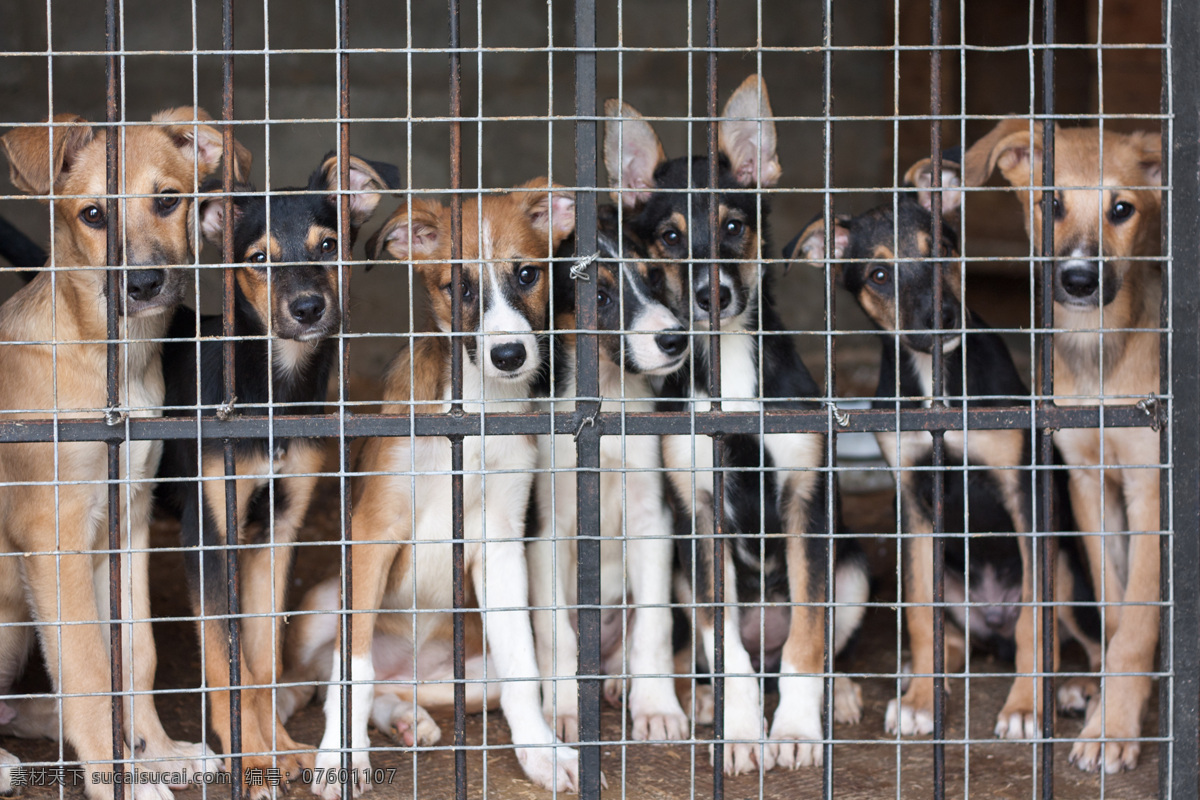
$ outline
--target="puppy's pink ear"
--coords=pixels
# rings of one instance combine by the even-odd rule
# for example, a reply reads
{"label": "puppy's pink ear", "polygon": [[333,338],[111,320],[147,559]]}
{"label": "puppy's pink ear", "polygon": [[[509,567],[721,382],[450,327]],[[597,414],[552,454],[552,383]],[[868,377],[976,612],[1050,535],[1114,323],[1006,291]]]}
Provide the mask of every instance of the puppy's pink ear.
{"label": "puppy's pink ear", "polygon": [[[205,123],[213,120],[203,108],[182,106],[159,112],[152,117],[152,121],[158,122],[187,158],[196,162],[200,179],[204,178],[216,171],[223,154],[223,134],[216,128]],[[247,181],[252,162],[252,154],[234,138],[233,169],[235,182]]]}
{"label": "puppy's pink ear", "polygon": [[1145,174],[1147,185],[1162,185],[1162,143],[1160,134],[1145,132],[1136,132],[1129,135],[1131,141],[1140,151],[1139,165]]}
{"label": "puppy's pink ear", "polygon": [[998,166],[1008,183],[1014,186],[1026,186],[1030,184],[1031,165],[1036,174],[1040,174],[1041,148],[1043,128],[1041,123],[1030,124],[1029,119],[1012,118],[1003,120],[990,132],[969,148],[964,157],[963,179],[966,186],[983,186]]}
{"label": "puppy's pink ear", "polygon": [[[400,173],[396,166],[381,162],[373,162],[351,155],[349,159],[349,184],[343,200],[348,203],[352,228],[357,229],[370,219],[382,198],[383,191],[399,189]],[[323,188],[336,190],[339,183],[337,155],[331,155],[325,159],[320,169]],[[329,195],[330,203],[336,202],[336,195]]]}
{"label": "puppy's pink ear", "polygon": [[633,208],[649,199],[651,189],[655,186],[654,173],[657,167],[666,160],[665,152],[654,130],[632,106],[610,98],[605,104],[605,113],[608,118],[605,125],[604,159],[610,185],[625,191],[612,191],[611,198],[629,208]]}
{"label": "puppy's pink ear", "polygon": [[730,161],[736,182],[743,187],[760,186],[767,187],[774,186],[781,176],[781,166],[777,156],[777,137],[766,84],[755,75],[750,75],[726,102],[719,127],[719,148]]}
{"label": "puppy's pink ear", "polygon": [[448,248],[442,222],[448,209],[438,203],[427,200],[415,200],[411,203],[403,205],[392,214],[380,229],[366,243],[367,256],[372,259],[390,258],[402,261],[434,260]]}
{"label": "puppy's pink ear", "polygon": [[[825,254],[825,224],[823,219],[817,219],[811,223],[785,248],[784,257],[793,260],[810,262],[812,266],[820,268],[824,266]],[[843,218],[837,218],[834,225],[829,258],[836,259],[844,258],[849,242],[849,229],[843,225]]]}
{"label": "puppy's pink ear", "polygon": [[524,191],[518,193],[518,201],[522,203],[533,227],[543,236],[550,235],[553,249],[575,230],[575,202],[573,193],[566,191],[558,191],[561,187],[551,182],[545,177],[538,177],[518,188],[525,189],[550,189],[554,191]]}
{"label": "puppy's pink ear", "polygon": [[51,126],[17,128],[0,137],[0,143],[10,163],[10,179],[17,188],[30,194],[48,194],[53,186],[58,186],[70,171],[76,156],[94,137],[93,130],[82,117],[71,114],[58,114],[53,119],[53,142],[51,142]]}
{"label": "puppy's pink ear", "polygon": [[[943,159],[941,166],[942,212],[947,215],[953,214],[961,207],[962,201],[960,166],[955,162]],[[933,177],[932,162],[931,158],[923,158],[908,169],[904,178],[904,185],[916,188],[918,201],[926,210],[932,210],[932,191]]]}

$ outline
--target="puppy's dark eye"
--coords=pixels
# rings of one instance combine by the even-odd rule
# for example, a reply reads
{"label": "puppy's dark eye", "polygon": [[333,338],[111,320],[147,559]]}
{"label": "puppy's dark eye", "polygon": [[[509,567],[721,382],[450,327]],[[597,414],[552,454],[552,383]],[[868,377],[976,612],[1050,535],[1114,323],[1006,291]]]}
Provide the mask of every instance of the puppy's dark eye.
{"label": "puppy's dark eye", "polygon": [[1122,222],[1130,218],[1134,213],[1136,209],[1132,204],[1126,201],[1119,201],[1114,204],[1109,213],[1109,218],[1111,222],[1116,223]]}
{"label": "puppy's dark eye", "polygon": [[1043,195],[1041,202],[1044,206],[1047,202],[1052,205],[1054,219],[1059,220],[1065,216],[1065,207],[1058,197],[1052,195],[1050,196]]}
{"label": "puppy's dark eye", "polygon": [[607,289],[602,288],[597,291],[597,308],[603,308],[609,306],[613,300],[612,296]]}
{"label": "puppy's dark eye", "polygon": [[745,228],[744,224],[741,220],[735,219],[729,219],[724,224],[724,230],[726,235],[732,237],[740,236]]}
{"label": "puppy's dark eye", "polygon": [[518,269],[517,278],[520,285],[527,287],[534,285],[540,277],[540,270],[534,266],[528,265],[523,265]]}
{"label": "puppy's dark eye", "polygon": [[664,244],[670,247],[674,247],[679,246],[682,241],[682,235],[677,229],[669,228],[662,232],[661,239]]}
{"label": "puppy's dark eye", "polygon": [[878,285],[886,285],[890,280],[890,273],[886,268],[879,267],[872,270],[870,274],[870,278],[872,282]]}
{"label": "puppy's dark eye", "polygon": [[267,261],[266,253],[262,251],[255,251],[248,256],[247,261],[251,263],[259,264],[264,263]]}
{"label": "puppy's dark eye", "polygon": [[156,198],[155,203],[155,212],[161,216],[166,216],[173,212],[178,206],[180,199],[176,190],[169,189],[165,189],[161,191],[164,196]]}
{"label": "puppy's dark eye", "polygon": [[[464,279],[461,284],[461,294],[464,301],[470,300],[473,296],[473,292],[471,284],[466,280]],[[447,294],[452,297],[451,283],[447,283],[442,288]]]}
{"label": "puppy's dark eye", "polygon": [[82,210],[80,214],[80,219],[90,227],[97,228],[104,226],[106,220],[104,211],[98,205],[89,205]]}
{"label": "puppy's dark eye", "polygon": [[326,237],[320,244],[319,248],[322,255],[327,255],[336,253],[338,248],[338,243],[336,238],[332,237]]}

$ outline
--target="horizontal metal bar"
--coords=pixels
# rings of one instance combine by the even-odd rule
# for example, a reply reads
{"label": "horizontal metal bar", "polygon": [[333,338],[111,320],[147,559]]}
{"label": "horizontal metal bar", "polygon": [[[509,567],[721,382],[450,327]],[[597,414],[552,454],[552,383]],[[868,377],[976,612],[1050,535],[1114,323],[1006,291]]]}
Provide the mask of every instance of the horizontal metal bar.
{"label": "horizontal metal bar", "polygon": [[[434,436],[478,436],[481,424],[486,435],[541,435],[553,430],[557,434],[575,434],[581,425],[574,414],[522,413],[464,414],[418,414],[410,416],[348,414],[342,420],[336,415],[302,416],[247,416],[221,420],[210,417],[200,420],[171,417],[132,418],[119,425],[110,425],[104,420],[27,420],[0,422],[0,443],[73,442],[111,442],[178,439],[267,438],[272,429],[275,438],[308,438]],[[999,408],[956,409],[952,408],[872,409],[838,412],[846,424],[834,423],[838,432],[943,431],[975,430],[1100,428],[1100,406],[1050,407],[1035,412],[1025,405]],[[829,431],[831,418],[829,410],[786,410],[760,414],[744,412],[709,412],[692,415],[677,412],[599,413],[594,420],[601,435],[688,435],[820,433]],[[1104,428],[1151,427],[1161,420],[1134,405],[1104,406]]]}

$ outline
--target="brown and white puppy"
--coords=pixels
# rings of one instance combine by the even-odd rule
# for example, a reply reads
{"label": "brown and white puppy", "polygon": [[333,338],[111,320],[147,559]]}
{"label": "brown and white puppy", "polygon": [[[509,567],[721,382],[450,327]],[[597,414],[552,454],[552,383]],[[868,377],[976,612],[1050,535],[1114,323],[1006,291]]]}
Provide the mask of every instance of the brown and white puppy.
{"label": "brown and white puppy", "polygon": [[[713,444],[709,436],[664,436],[663,451],[683,579],[675,583],[684,603],[697,602],[696,624],[709,665],[713,664],[716,636],[723,636],[725,650],[724,769],[731,774],[779,765],[790,768],[821,763],[823,738],[824,608],[827,557],[838,558],[835,593],[838,603],[865,603],[868,583],[863,560],[843,557],[856,548],[852,538],[837,538],[835,547],[825,535],[837,531],[837,513],[827,514],[825,439],[820,433],[724,436],[724,533],[732,534],[722,569],[726,577],[724,630],[717,632],[713,612]],[[710,178],[707,157],[667,158],[651,125],[632,107],[611,101],[606,105],[605,161],[615,198],[629,206],[629,228],[652,258],[674,262],[682,292],[674,308],[695,330],[708,330],[714,293],[719,311],[722,410],[762,413],[775,409],[818,408],[821,391],[802,361],[772,300],[770,281],[760,259],[767,250],[766,201],[754,189],[774,185],[780,175],[772,113],[765,85],[752,75],[734,91],[721,113],[716,197],[719,231],[709,229]],[[659,391],[660,410],[704,412],[712,408],[708,384],[711,336],[703,335],[685,367],[665,379]],[[839,722],[859,719],[862,694],[849,678],[835,681],[835,717]],[[766,743],[758,678],[757,671],[778,672],[780,698]],[[840,650],[860,624],[863,608],[847,606],[835,614],[834,650]],[[711,286],[711,265],[719,262],[718,287]]]}
{"label": "brown and white puppy", "polygon": [[[945,474],[939,499],[935,492],[932,436],[921,432],[875,434],[890,466],[900,469],[900,505],[906,538],[902,541],[905,612],[915,675],[902,698],[890,700],[884,722],[888,733],[925,734],[933,732],[933,511],[936,498],[943,502],[946,537],[945,599],[948,605],[945,633],[945,671],[958,672],[964,667],[967,638],[1015,661],[1018,673],[1029,676],[1039,670],[1040,641],[1035,632],[1033,549],[1033,442],[1028,429],[947,432]],[[932,303],[938,267],[934,261],[929,158],[910,168],[904,184],[912,189],[889,202],[852,217],[838,217],[831,233],[831,258],[847,260],[835,266],[840,282],[881,332],[880,372],[874,408],[916,408],[933,402],[933,348],[941,346],[945,363],[942,393],[953,408],[967,398],[974,407],[1003,407],[1028,400],[1029,392],[1003,339],[963,302],[962,272],[957,264],[944,266],[941,308]],[[1092,605],[1072,606],[1072,601],[1091,602],[1081,560],[1071,539],[1059,550],[1056,584],[1059,620],[1099,664],[1099,619]],[[1034,678],[1016,678],[994,727],[997,737],[1034,739],[1038,731]],[[825,259],[825,224],[818,218],[785,249],[785,255],[818,264]],[[958,165],[944,160],[942,210],[949,218],[961,203]],[[1063,472],[1055,472],[1056,503],[1052,531],[1070,530],[1069,501]],[[941,257],[958,257],[957,236],[948,217],[942,226]],[[1074,691],[1059,699],[1084,701],[1086,688],[1076,681]]]}
{"label": "brown and white puppy", "polygon": [[[673,524],[664,497],[660,436],[605,436],[600,443],[601,604],[606,607],[601,630],[602,654],[607,675],[629,674],[629,702],[634,740],[673,740],[687,737],[687,718],[673,689],[671,591]],[[634,242],[620,233],[613,207],[602,207],[598,240],[600,260],[595,284],[571,280],[569,260],[555,264],[555,309],[560,329],[575,328],[575,291],[594,288],[597,294],[597,329],[611,333],[599,337],[599,393],[604,411],[653,411],[655,398],[651,377],[677,371],[688,354],[687,330],[667,304],[670,291],[666,269],[647,263]],[[570,471],[552,477],[551,470],[575,470],[576,449],[571,435],[540,436],[539,472],[536,479],[538,510],[537,538],[528,543],[530,594],[539,665],[543,679],[543,713],[566,742],[578,739],[577,636],[569,608],[577,605],[578,558],[576,481]],[[555,408],[560,415],[574,412],[577,393],[575,336],[564,333],[555,337]],[[609,699],[617,702],[625,681],[616,677],[605,684]],[[570,240],[560,254],[569,258],[575,254]],[[622,610],[627,602],[636,607],[626,615]]]}
{"label": "brown and white puppy", "polygon": [[[425,684],[452,679],[451,606],[451,448],[448,439],[399,437],[367,441],[359,459],[351,554],[353,574],[352,702],[353,794],[369,789],[368,720],[423,746],[438,740],[437,727],[418,704],[452,702],[452,686]],[[467,200],[463,205],[462,278],[464,349],[462,406],[471,411],[530,411],[533,388],[546,370],[550,278],[547,260],[574,227],[574,199],[539,178],[510,193]],[[464,443],[465,567],[487,631],[487,678],[500,682],[499,703],[509,724],[518,759],[530,781],[563,792],[578,787],[578,752],[560,745],[540,709],[537,663],[529,611],[524,535],[538,453],[535,436],[468,437]],[[402,352],[389,373],[384,395],[384,414],[445,413],[450,409],[451,246],[449,209],[429,200],[414,200],[394,213],[368,245],[370,254],[412,262],[430,295],[436,330]],[[341,681],[336,615],[310,614],[294,618],[289,635],[290,673]],[[315,765],[337,773],[344,706],[339,688],[326,692],[326,727]],[[337,611],[338,594],[337,579],[311,592],[304,609]],[[485,657],[479,645],[468,652],[468,677],[483,680]],[[341,784],[314,782],[313,791],[327,799],[341,795]],[[488,702],[482,683],[470,683],[472,707]]]}
{"label": "brown and white puppy", "polygon": [[[1028,189],[1017,192],[1035,254],[1041,255],[1043,204],[1053,203],[1054,232],[1054,287],[1054,391],[1056,402],[1067,405],[1130,404],[1159,392],[1159,348],[1160,268],[1152,259],[1160,254],[1161,140],[1158,134],[1143,132],[1121,134],[1092,127],[1054,128],[1055,158],[1054,191],[1041,188],[1043,127],[1024,119],[1008,119],[971,147],[965,158],[965,183],[981,186],[997,167],[1011,185]],[[1084,538],[1094,591],[1104,604],[1105,670],[1112,673],[1150,673],[1158,638],[1160,563],[1159,470],[1159,434],[1148,428],[1063,429],[1054,438],[1069,466],[1072,508],[1080,531],[1110,534]],[[1115,772],[1135,767],[1140,753],[1138,738],[1152,685],[1150,677],[1125,674],[1104,678],[1103,705],[1094,707],[1069,758],[1083,770]]]}
{"label": "brown and white puppy", "polygon": [[[27,556],[0,560],[0,620],[7,623],[38,621],[43,654],[62,702],[63,732],[87,770],[87,793],[95,798],[112,797],[112,748],[108,638],[108,555],[93,552],[107,548],[107,460],[105,443],[9,444],[0,455],[0,550]],[[105,132],[72,115],[59,115],[53,127],[20,127],[0,138],[10,164],[13,183],[34,195],[54,195],[54,271],[44,270],[0,308],[0,407],[18,412],[5,417],[101,418],[106,407],[106,218],[114,203],[106,198]],[[154,116],[155,125],[128,127],[122,136],[120,199],[122,290],[120,299],[120,405],[132,416],[160,415],[165,394],[159,345],[185,286],[184,272],[169,267],[192,264],[198,244],[191,197],[201,179],[215,170],[222,156],[222,138],[203,110],[181,107]],[[172,741],[161,727],[152,694],[156,660],[151,630],[147,568],[152,484],[162,449],[161,442],[129,442],[121,449],[121,547],[133,550],[123,561],[121,612],[131,622],[123,632],[123,687],[139,694],[126,696],[126,758],[136,757],[146,771],[197,773],[217,769],[211,752],[201,745]],[[0,625],[0,692],[9,690],[32,643],[32,627]],[[44,701],[16,702],[14,726],[26,733],[57,735],[57,714],[45,712]],[[130,788],[135,798],[165,798],[171,794],[163,783],[138,783]],[[48,721],[41,732],[19,724],[24,716]],[[249,155],[238,148],[238,172],[248,169]]]}

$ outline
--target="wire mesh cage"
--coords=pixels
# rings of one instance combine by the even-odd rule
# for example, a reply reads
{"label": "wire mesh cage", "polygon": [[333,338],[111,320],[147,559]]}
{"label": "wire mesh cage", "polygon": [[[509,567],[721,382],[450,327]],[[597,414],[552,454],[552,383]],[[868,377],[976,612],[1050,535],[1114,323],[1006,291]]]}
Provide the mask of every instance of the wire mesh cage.
{"label": "wire mesh cage", "polygon": [[349,796],[657,797],[1193,797],[1200,782],[1196,627],[1200,553],[1197,292],[1200,114],[1196,4],[857,2],[460,3],[50,0],[10,8],[3,38],[4,136],[12,186],[0,203],[0,596],[0,788],[34,797]]}

